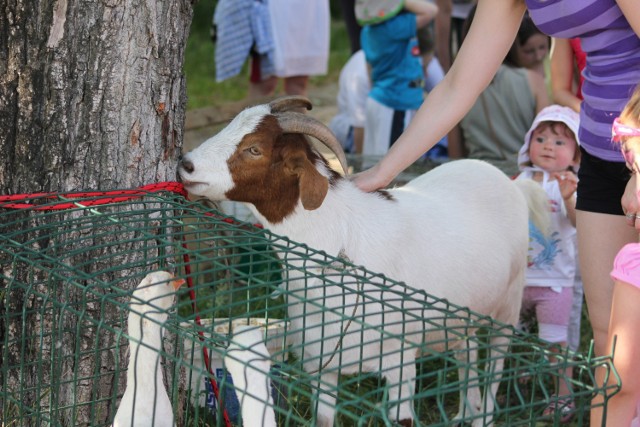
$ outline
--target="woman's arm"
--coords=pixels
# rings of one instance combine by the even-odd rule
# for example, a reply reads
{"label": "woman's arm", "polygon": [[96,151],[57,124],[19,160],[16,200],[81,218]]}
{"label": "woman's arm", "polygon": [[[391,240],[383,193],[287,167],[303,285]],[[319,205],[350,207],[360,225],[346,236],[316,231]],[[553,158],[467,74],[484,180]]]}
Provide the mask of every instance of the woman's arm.
{"label": "woman's arm", "polygon": [[543,76],[539,73],[535,71],[531,70],[527,70],[527,75],[528,81],[536,103],[536,114],[540,112],[544,108],[551,104],[547,90],[546,83]]}
{"label": "woman's arm", "polygon": [[[428,96],[407,128],[396,142],[392,146],[386,156],[374,167],[355,176],[354,180],[357,186],[365,191],[372,191],[386,186],[403,170],[410,165],[435,144],[456,125],[469,110],[481,92],[487,87],[513,43],[525,10],[525,3],[521,0],[479,0],[475,17],[470,29],[450,70],[445,77]],[[500,31],[495,31],[496,22],[500,23]]]}
{"label": "woman's arm", "polygon": [[574,70],[573,51],[568,39],[554,39],[551,54],[551,81],[554,103],[567,106],[579,113],[581,101],[573,92]]}
{"label": "woman's arm", "polygon": [[618,5],[622,11],[625,17],[637,35],[640,37],[640,7],[638,7],[638,0],[617,0]]}

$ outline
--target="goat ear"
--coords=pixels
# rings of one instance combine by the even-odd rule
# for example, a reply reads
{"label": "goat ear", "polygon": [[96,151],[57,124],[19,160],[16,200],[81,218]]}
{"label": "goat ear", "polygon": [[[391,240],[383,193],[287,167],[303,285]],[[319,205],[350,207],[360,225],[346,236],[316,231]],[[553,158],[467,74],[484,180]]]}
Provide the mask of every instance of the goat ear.
{"label": "goat ear", "polygon": [[305,155],[301,154],[290,157],[285,160],[285,169],[289,174],[297,176],[298,180],[298,184],[301,202],[306,210],[314,210],[320,207],[328,191],[329,182],[328,178],[319,173],[314,165],[308,159]]}

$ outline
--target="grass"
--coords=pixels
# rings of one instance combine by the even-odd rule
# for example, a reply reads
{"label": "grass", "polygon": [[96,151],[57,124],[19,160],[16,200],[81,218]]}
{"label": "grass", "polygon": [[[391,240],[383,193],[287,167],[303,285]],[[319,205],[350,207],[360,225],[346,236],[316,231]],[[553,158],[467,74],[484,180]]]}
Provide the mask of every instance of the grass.
{"label": "grass", "polygon": [[[248,67],[247,62],[239,75],[219,83],[215,82],[215,47],[210,38],[210,30],[215,4],[210,1],[200,1],[194,5],[194,15],[190,34],[187,41],[184,69],[187,82],[187,110],[221,105],[241,100],[245,98],[248,86]],[[322,86],[337,81],[342,67],[350,55],[349,41],[344,23],[339,19],[334,18],[331,24],[329,70],[326,76],[312,76],[310,80],[310,86]]]}

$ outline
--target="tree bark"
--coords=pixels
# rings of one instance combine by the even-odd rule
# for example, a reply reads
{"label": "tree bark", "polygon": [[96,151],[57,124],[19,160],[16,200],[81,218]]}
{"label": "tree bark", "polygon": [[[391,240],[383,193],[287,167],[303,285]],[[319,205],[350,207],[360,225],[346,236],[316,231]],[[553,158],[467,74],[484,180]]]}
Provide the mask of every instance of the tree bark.
{"label": "tree bark", "polygon": [[181,146],[186,96],[182,64],[192,9],[189,1],[113,0],[102,2],[16,0],[4,6],[0,18],[0,128],[4,130],[0,135],[0,189],[5,193],[120,188],[174,178],[176,156]]}
{"label": "tree bark", "polygon": [[[176,161],[181,152],[186,103],[186,86],[182,69],[185,47],[193,12],[190,0],[106,0],[100,1],[62,0],[0,0],[0,173],[0,195],[40,192],[61,192],[131,188],[150,183],[175,180]],[[22,405],[54,416],[28,417],[25,411],[17,425],[101,425],[109,422],[114,413],[112,392],[117,381],[120,395],[124,390],[121,371],[110,382],[103,377],[94,385],[95,373],[111,369],[124,352],[117,344],[123,339],[91,327],[79,328],[76,335],[56,336],[52,329],[73,330],[78,319],[54,308],[51,300],[85,312],[87,316],[104,316],[105,323],[121,321],[121,313],[107,311],[96,301],[87,304],[81,291],[60,280],[61,273],[38,267],[38,259],[19,258],[0,248],[0,363],[23,368],[1,370],[0,419],[7,417],[6,410]],[[18,238],[31,243],[26,253],[63,256],[80,232],[65,224],[65,213],[50,217],[17,211],[12,217],[29,229]],[[137,257],[135,240],[125,245],[109,245],[105,240],[117,241],[127,236],[115,235],[82,241],[88,251],[65,258],[69,265],[82,265],[82,277],[99,276],[122,260],[116,252],[124,253],[129,263]],[[50,235],[43,232],[43,226],[49,224],[65,242],[57,242],[54,252]],[[69,381],[69,371],[82,380],[54,389],[54,381]],[[9,404],[9,393],[21,387],[20,402]],[[124,270],[107,274],[115,281],[132,271]],[[21,336],[44,337],[39,340],[25,340],[23,349],[19,344]],[[59,355],[80,352],[86,356],[66,359]],[[17,283],[33,284],[31,288],[18,287]],[[86,353],[91,349],[109,349],[102,352]],[[53,394],[57,408],[50,408]],[[137,281],[127,281],[127,286],[134,287]],[[60,359],[62,368],[51,361]]]}

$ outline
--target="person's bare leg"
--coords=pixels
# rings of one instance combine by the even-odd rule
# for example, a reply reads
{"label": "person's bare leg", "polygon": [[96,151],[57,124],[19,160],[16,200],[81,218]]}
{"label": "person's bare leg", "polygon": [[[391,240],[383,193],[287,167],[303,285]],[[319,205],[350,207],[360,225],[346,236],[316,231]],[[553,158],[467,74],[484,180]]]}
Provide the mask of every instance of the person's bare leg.
{"label": "person's bare leg", "polygon": [[[560,370],[558,378],[557,387],[557,396],[571,396],[571,391],[567,382],[565,379],[569,379],[572,375],[572,367],[568,367]],[[556,343],[563,349],[555,348],[552,350],[554,354],[560,352],[563,354],[567,353],[563,350],[566,349],[566,342]],[[558,358],[551,356],[550,361],[552,364],[559,363]]]}
{"label": "person's bare leg", "polygon": [[[579,259],[590,322],[593,331],[595,355],[602,356],[610,353],[610,349],[606,348],[613,290],[613,281],[610,277],[614,259],[618,252],[625,244],[638,241],[638,234],[632,227],[628,226],[624,216],[603,214],[581,211],[577,211],[577,227]],[[602,407],[591,409],[591,427],[602,426]],[[602,370],[596,370],[596,378],[600,385],[604,379]],[[592,404],[602,404],[602,398],[597,395]]]}
{"label": "person's bare leg", "polygon": [[308,84],[309,76],[293,76],[284,78],[284,90],[287,95],[301,95],[306,96]]}
{"label": "person's bare leg", "polygon": [[463,142],[462,138],[462,134],[460,126],[456,126],[447,134],[448,142],[448,156],[452,159],[458,159],[468,157]]}
{"label": "person's bare leg", "polygon": [[255,100],[269,96],[272,96],[275,92],[276,87],[279,79],[275,76],[271,76],[256,83],[250,81],[249,87],[248,96],[250,100]]}
{"label": "person's bare leg", "polygon": [[364,128],[362,127],[354,127],[353,129],[354,147],[354,153],[357,154],[362,154],[363,145],[364,139]]}

